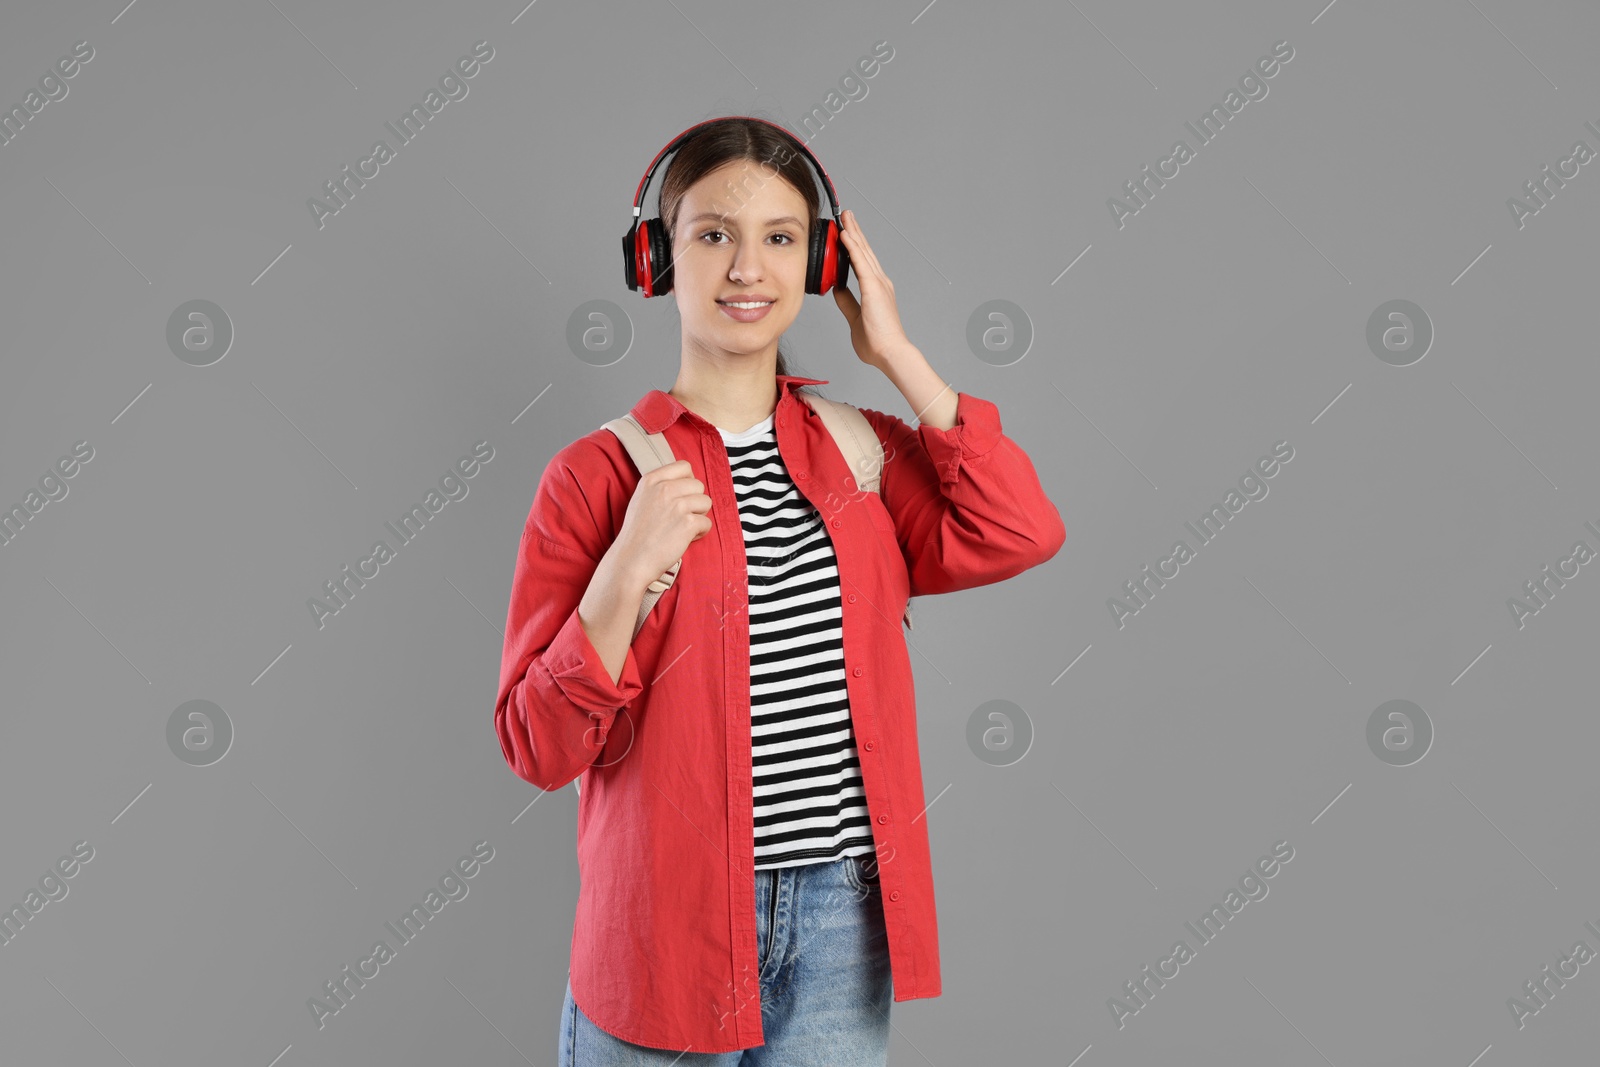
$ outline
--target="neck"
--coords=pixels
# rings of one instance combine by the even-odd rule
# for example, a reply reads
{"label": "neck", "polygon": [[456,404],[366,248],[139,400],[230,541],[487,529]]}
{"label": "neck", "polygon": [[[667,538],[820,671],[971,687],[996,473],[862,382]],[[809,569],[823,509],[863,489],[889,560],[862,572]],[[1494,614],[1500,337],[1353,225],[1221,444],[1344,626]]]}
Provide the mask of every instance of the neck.
{"label": "neck", "polygon": [[770,355],[742,356],[732,360],[708,360],[693,358],[686,352],[676,381],[669,394],[691,412],[721,429],[735,433],[747,429],[774,413],[779,393],[776,380],[776,348]]}

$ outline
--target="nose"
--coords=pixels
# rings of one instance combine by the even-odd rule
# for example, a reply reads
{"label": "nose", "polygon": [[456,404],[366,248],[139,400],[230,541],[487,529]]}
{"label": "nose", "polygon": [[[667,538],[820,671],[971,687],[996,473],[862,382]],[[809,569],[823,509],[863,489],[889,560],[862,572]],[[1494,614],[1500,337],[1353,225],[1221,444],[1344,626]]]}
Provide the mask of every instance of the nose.
{"label": "nose", "polygon": [[738,246],[729,273],[729,278],[745,284],[761,280],[763,276],[762,251],[761,246],[745,243]]}

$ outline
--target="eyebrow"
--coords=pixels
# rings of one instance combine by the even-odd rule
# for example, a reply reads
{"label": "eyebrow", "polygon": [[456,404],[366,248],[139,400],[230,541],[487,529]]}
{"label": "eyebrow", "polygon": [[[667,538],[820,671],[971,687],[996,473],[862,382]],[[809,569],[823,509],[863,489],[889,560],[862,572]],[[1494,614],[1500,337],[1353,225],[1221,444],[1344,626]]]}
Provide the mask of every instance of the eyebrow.
{"label": "eyebrow", "polygon": [[[710,212],[703,212],[694,216],[687,221],[692,224],[707,220],[714,221],[725,224],[733,219],[732,215]],[[803,226],[801,220],[794,216],[789,215],[770,219],[766,221],[765,226],[775,226],[786,223],[791,223],[797,226]]]}

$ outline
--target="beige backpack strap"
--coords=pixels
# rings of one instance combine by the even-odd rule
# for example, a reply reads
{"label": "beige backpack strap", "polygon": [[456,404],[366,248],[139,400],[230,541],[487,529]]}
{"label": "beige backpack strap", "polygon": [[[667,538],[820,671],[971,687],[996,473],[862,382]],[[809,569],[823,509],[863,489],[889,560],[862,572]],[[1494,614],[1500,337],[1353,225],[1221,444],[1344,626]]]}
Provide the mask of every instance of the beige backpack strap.
{"label": "beige backpack strap", "polygon": [[803,392],[798,394],[815,410],[834,439],[860,489],[871,492],[878,492],[883,461],[882,444],[865,416],[855,406]]}
{"label": "beige backpack strap", "polygon": [[[647,434],[631,413],[605,423],[604,428],[610,430],[618,437],[642,476],[659,467],[674,461],[674,456],[662,433]],[[672,585],[679,571],[682,561],[681,556],[669,569],[649,584],[643,598],[633,632],[636,637],[659,597]]]}
{"label": "beige backpack strap", "polygon": [[[815,410],[837,445],[860,490],[879,492],[884,457],[882,443],[868,420],[855,406],[802,392],[800,396]],[[914,629],[909,601],[902,619],[904,624]]]}
{"label": "beige backpack strap", "polygon": [[[675,460],[675,458],[662,433],[648,434],[630,412],[604,424],[603,428],[611,431],[621,442],[641,475]],[[647,587],[633,631],[633,637],[637,635],[649,613],[664,591],[673,584],[682,562],[681,556],[671,567]],[[580,779],[573,780],[574,791],[581,797]]]}

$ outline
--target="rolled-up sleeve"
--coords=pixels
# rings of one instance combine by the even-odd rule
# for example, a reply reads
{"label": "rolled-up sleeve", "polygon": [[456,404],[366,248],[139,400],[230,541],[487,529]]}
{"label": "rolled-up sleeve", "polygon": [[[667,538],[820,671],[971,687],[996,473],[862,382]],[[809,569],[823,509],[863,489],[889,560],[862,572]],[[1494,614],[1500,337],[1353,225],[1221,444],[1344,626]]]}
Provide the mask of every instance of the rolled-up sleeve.
{"label": "rolled-up sleeve", "polygon": [[958,482],[962,467],[982,460],[999,444],[1003,436],[997,407],[991,402],[958,392],[957,418],[955,425],[947,431],[920,423],[916,431],[942,483]]}
{"label": "rolled-up sleeve", "polygon": [[1028,455],[1003,432],[998,409],[992,402],[958,392],[956,422],[948,431],[922,424],[914,429],[897,417],[869,409],[862,409],[884,446],[885,460],[880,477],[879,497],[891,515],[910,578],[912,596],[955,591],[1005,580],[1052,558],[1065,542],[1065,528],[1060,512],[1046,494]]}
{"label": "rolled-up sleeve", "polygon": [[571,469],[557,457],[544,472],[522,537],[512,583],[494,720],[504,758],[517,776],[548,791],[572,781],[599,756],[611,721],[643,688],[633,649],[629,647],[619,678],[614,682],[584,629],[577,609],[604,553],[586,542],[594,529]]}

